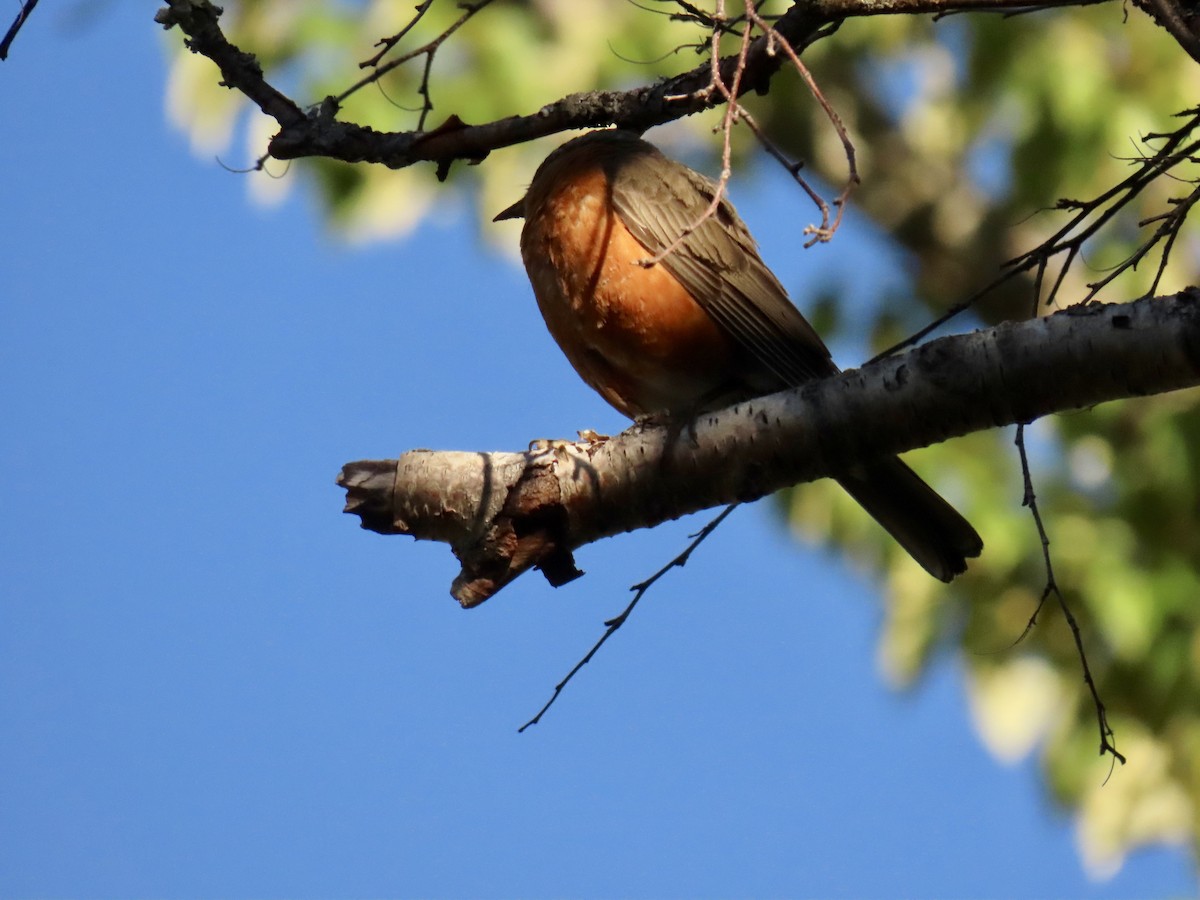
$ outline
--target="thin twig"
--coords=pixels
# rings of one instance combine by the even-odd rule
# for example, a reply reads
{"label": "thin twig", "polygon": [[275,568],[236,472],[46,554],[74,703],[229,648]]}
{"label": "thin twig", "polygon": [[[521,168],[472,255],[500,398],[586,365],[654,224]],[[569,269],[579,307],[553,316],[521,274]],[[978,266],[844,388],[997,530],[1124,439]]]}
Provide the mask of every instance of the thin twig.
{"label": "thin twig", "polygon": [[722,167],[710,204],[696,219],[680,231],[670,243],[652,256],[638,262],[648,268],[656,265],[672,253],[698,228],[715,214],[726,194],[731,174],[731,135],[733,127],[745,112],[738,100],[740,85],[752,36],[749,27],[742,32],[736,64],[733,70],[732,85],[727,87],[721,73],[720,39],[726,31],[724,0],[718,0],[712,18],[712,34],[710,40],[710,82],[692,95],[708,97],[715,93],[720,94],[726,101],[721,128],[723,136]]}
{"label": "thin twig", "polygon": [[[789,41],[759,15],[757,8],[747,0],[747,18],[760,29],[768,39],[771,48],[781,48],[831,123],[842,144],[848,167],[847,181],[839,195],[832,203],[837,212],[830,223],[828,207],[823,201],[819,204],[823,217],[821,226],[808,226],[804,233],[814,235],[805,246],[829,241],[840,225],[846,203],[854,187],[861,183],[856,164],[856,150],[843,121],[821,91],[810,71],[801,60]],[[798,180],[798,174],[788,166]]]}
{"label": "thin twig", "polygon": [[556,685],[552,695],[535,716],[518,729],[519,733],[538,723],[544,715],[555,702],[566,686],[573,678],[595,655],[609,638],[624,624],[646,592],[672,568],[685,566],[692,552],[740,505],[735,503],[728,506],[718,515],[698,532],[692,536],[693,540],[680,554],[647,579],[631,587],[635,594],[630,602],[621,613],[605,622],[606,630],[585,656],[581,658],[562,680]]}
{"label": "thin twig", "polygon": [[745,112],[742,118],[767,153],[775,158],[807,195],[817,208],[821,216],[821,226],[807,225],[802,233],[816,235],[804,243],[803,247],[808,248],[821,241],[830,239],[840,223],[843,196],[834,202],[839,206],[835,224],[830,225],[829,205],[825,200],[800,173],[803,166],[802,162],[789,160],[783,152],[766,134],[749,112]]}
{"label": "thin twig", "polygon": [[[1036,248],[1009,261],[1005,266],[1014,274],[1028,270],[1043,260],[1061,254],[1067,254],[1064,269],[1077,257],[1083,245],[1160,176],[1168,173],[1178,165],[1189,162],[1200,149],[1200,139],[1181,146],[1200,126],[1200,110],[1193,109],[1178,115],[1190,117],[1179,129],[1168,134],[1148,134],[1143,141],[1163,140],[1162,146],[1152,155],[1137,158],[1138,167],[1133,173],[1092,200],[1086,201],[1061,199],[1056,208],[1075,211],[1069,220]],[[1090,301],[1119,274],[1135,266],[1148,251],[1170,232],[1161,227],[1107,277],[1090,285],[1083,302]],[[1063,279],[1061,274],[1044,301],[1048,306],[1054,301]],[[1177,218],[1174,228],[1182,224],[1182,218]],[[1192,207],[1188,204],[1183,214]]]}
{"label": "thin twig", "polygon": [[388,73],[416,57],[423,55],[427,56],[422,86],[423,90],[419,90],[427,99],[421,115],[422,128],[427,114],[433,108],[428,99],[428,75],[434,56],[445,41],[475,15],[494,1],[492,0],[477,0],[473,3],[459,4],[464,13],[433,40],[382,65],[377,65],[383,56],[401,40],[424,14],[431,0],[418,7],[416,15],[401,31],[379,43],[391,42],[380,53],[360,64],[360,68],[373,68],[372,72],[349,87],[335,98],[339,106],[350,96],[364,87],[377,81]]}
{"label": "thin twig", "polygon": [[1072,634],[1080,664],[1084,681],[1090,691],[1096,714],[1100,740],[1099,755],[1110,753],[1116,761],[1125,764],[1126,759],[1115,747],[1115,735],[1107,719],[1107,713],[1090,669],[1080,627],[1055,579],[1050,552],[1050,541],[1038,507],[1024,437],[1025,424],[1017,425],[1015,444],[1018,448],[1022,470],[1024,486],[1023,505],[1029,508],[1040,539],[1046,575],[1046,582],[1039,601],[1024,630],[1015,643],[1020,643],[1032,629],[1047,599],[1052,595],[1056,598]]}
{"label": "thin twig", "polygon": [[739,36],[743,33],[736,27],[738,23],[744,22],[744,17],[726,18],[723,13],[710,13],[684,0],[655,0],[655,2],[668,3],[678,7],[684,12],[672,12],[643,5],[633,0],[626,0],[632,5],[653,14],[666,16],[671,22],[695,23],[707,29],[720,28],[723,32]]}
{"label": "thin twig", "polygon": [[[891,355],[915,344],[937,328],[969,309],[982,298],[1013,278],[1031,271],[1035,273],[1035,316],[1040,307],[1054,305],[1067,275],[1088,241],[1160,177],[1171,177],[1195,186],[1187,196],[1169,199],[1172,208],[1161,214],[1144,218],[1138,223],[1141,228],[1158,222],[1158,228],[1103,278],[1088,284],[1088,292],[1080,302],[1090,302],[1123,272],[1133,269],[1161,242],[1162,248],[1157,272],[1145,297],[1157,291],[1179,232],[1192,209],[1200,202],[1200,183],[1195,179],[1180,179],[1171,171],[1184,164],[1195,164],[1200,148],[1200,140],[1187,141],[1200,127],[1200,107],[1175,114],[1188,120],[1175,131],[1145,135],[1141,142],[1162,141],[1162,145],[1152,154],[1134,158],[1138,166],[1133,173],[1089,201],[1060,198],[1055,209],[1074,211],[1067,222],[1034,248],[1005,262],[999,275],[917,332],[878,355],[875,360]],[[1050,259],[1060,258],[1056,274],[1044,296],[1045,273]]]}
{"label": "thin twig", "polygon": [[25,0],[18,12],[14,21],[0,42],[0,60],[7,60],[9,48],[27,19],[37,4],[39,0]]}
{"label": "thin twig", "polygon": [[[821,224],[807,226],[803,233],[813,236],[803,246],[830,240],[840,224],[849,193],[861,181],[856,166],[856,153],[843,122],[821,91],[789,41],[762,16],[753,0],[744,0],[744,14],[736,19],[747,21],[747,27],[740,32],[729,28],[723,0],[718,0],[714,14],[703,19],[711,26],[710,78],[707,84],[687,97],[668,97],[667,100],[702,99],[709,101],[715,93],[725,101],[725,110],[720,127],[723,135],[722,168],[712,199],[707,208],[658,253],[639,262],[647,267],[657,264],[674,251],[705,221],[715,214],[726,194],[731,174],[731,133],[736,124],[744,122],[767,152],[779,162],[816,205],[821,216]],[[767,41],[767,51],[771,56],[781,47],[831,122],[845,149],[849,172],[846,184],[832,205],[836,211],[831,217],[830,206],[800,173],[802,163],[791,161],[768,137],[748,110],[741,103],[742,81],[755,27]],[[736,33],[741,39],[729,84],[721,75],[720,39],[725,33]],[[684,3],[689,19],[696,18],[690,5]]]}
{"label": "thin twig", "polygon": [[385,55],[401,41],[420,21],[432,6],[433,0],[422,0],[417,5],[413,16],[409,21],[400,31],[389,37],[381,39],[374,46],[382,47],[377,54],[359,64],[359,68],[373,68],[377,66]]}
{"label": "thin twig", "polygon": [[1171,210],[1139,221],[1139,227],[1144,227],[1157,221],[1159,225],[1155,232],[1124,260],[1113,268],[1104,278],[1088,284],[1089,291],[1084,302],[1091,299],[1110,283],[1127,270],[1136,269],[1141,260],[1161,241],[1165,240],[1156,273],[1151,284],[1143,296],[1153,296],[1169,261],[1170,251],[1188,214],[1200,198],[1200,188],[1196,188],[1186,198],[1170,198]]}

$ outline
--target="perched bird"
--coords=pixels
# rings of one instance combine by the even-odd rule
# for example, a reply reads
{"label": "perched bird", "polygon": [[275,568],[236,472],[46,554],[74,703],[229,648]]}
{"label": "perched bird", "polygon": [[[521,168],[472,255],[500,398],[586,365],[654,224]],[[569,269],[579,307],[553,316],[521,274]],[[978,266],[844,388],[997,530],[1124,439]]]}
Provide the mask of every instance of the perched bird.
{"label": "perched bird", "polygon": [[[525,196],[495,219],[524,217],[520,251],[548,330],[582,378],[618,410],[633,418],[649,415],[685,417],[838,373],[828,349],[761,258],[747,228],[726,198],[707,216],[717,189],[712,181],[666,155],[631,131],[603,130],[580,136],[555,149],[540,165]],[[983,543],[969,522],[896,457],[850,468],[838,476],[839,483],[931,575],[946,582],[966,569],[966,559],[980,555]],[[658,263],[644,265],[667,250]]]}

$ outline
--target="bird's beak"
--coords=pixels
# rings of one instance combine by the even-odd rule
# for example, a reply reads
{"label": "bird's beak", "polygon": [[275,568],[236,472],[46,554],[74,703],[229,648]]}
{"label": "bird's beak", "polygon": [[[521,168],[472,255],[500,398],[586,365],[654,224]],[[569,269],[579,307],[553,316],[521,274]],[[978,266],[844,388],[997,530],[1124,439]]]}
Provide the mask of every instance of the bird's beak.
{"label": "bird's beak", "polygon": [[524,218],[524,209],[525,199],[523,196],[521,199],[502,211],[494,217],[493,222],[498,222],[504,220]]}

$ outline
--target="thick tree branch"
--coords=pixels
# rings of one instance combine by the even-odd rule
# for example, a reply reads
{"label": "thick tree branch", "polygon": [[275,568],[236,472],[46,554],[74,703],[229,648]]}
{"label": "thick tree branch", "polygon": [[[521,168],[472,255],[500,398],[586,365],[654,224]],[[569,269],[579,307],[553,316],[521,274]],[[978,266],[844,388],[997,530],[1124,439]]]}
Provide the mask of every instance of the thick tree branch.
{"label": "thick tree branch", "polygon": [[[337,121],[338,103],[332,97],[306,111],[269,84],[254,58],[227,42],[218,25],[219,9],[208,0],[169,0],[169,6],[159,11],[155,19],[167,28],[178,26],[187,35],[189,48],[212,59],[220,67],[224,84],[242,91],[281,126],[269,145],[270,155],[280,160],[319,156],[350,162],[373,162],[400,169],[421,161],[436,161],[443,176],[453,160],[481,161],[492,150],[568,130],[616,125],[638,132],[718,105],[727,99],[711,89],[712,67],[709,61],[677,76],[627,91],[598,91],[568,95],[530,115],[514,116],[479,125],[467,125],[452,114],[442,126],[431,131],[382,133],[365,126]],[[1018,10],[1089,5],[1103,0],[849,0],[807,0],[793,5],[777,20],[771,33],[755,37],[746,54],[737,94],[767,91],[771,78],[788,58],[778,45],[782,38],[796,55],[843,20],[863,16]],[[732,83],[738,55],[720,60],[720,74],[725,84]]]}
{"label": "thick tree branch", "polygon": [[255,57],[238,49],[227,40],[219,27],[218,18],[223,11],[209,0],[169,0],[169,5],[159,10],[154,19],[166,29],[178,26],[187,36],[187,45],[189,49],[210,59],[219,67],[222,77],[222,85],[242,92],[266,114],[276,119],[283,128],[299,127],[305,120],[305,114],[297,104],[268,83]]}
{"label": "thick tree branch", "polygon": [[539,567],[555,585],[577,576],[571,551],[602,537],[650,526],[711,506],[755,499],[786,486],[833,475],[858,462],[926,446],[978,430],[1031,421],[1050,413],[1083,408],[1105,401],[1164,392],[1200,384],[1200,290],[1124,304],[1078,306],[1051,316],[942,339],[857,370],[700,417],[692,427],[636,426],[611,440],[556,443],[521,453],[410,451],[397,459],[346,464],[338,480],[348,493],[346,511],[359,515],[366,529],[448,542],[463,566],[451,592],[464,606],[478,605],[528,568]]}
{"label": "thick tree branch", "polygon": [[1139,0],[1136,4],[1150,15],[1158,25],[1168,32],[1194,61],[1200,62],[1200,35],[1196,29],[1200,24],[1200,13],[1192,3],[1175,0]]}

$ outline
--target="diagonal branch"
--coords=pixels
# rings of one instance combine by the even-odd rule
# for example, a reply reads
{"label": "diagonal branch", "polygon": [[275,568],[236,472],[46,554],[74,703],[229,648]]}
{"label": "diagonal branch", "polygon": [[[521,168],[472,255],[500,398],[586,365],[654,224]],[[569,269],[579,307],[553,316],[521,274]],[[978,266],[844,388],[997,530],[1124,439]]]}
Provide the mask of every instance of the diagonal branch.
{"label": "diagonal branch", "polygon": [[[244,93],[282,127],[270,144],[270,154],[279,160],[318,156],[350,162],[373,162],[400,169],[422,161],[436,161],[442,173],[453,160],[481,161],[490,151],[568,130],[616,125],[639,132],[719,105],[727,100],[721,93],[704,91],[713,82],[710,62],[658,82],[622,91],[598,91],[568,95],[533,113],[509,117],[478,125],[466,125],[452,115],[444,125],[431,131],[382,133],[365,126],[337,121],[338,104],[334,97],[313,105],[307,112],[268,83],[255,59],[227,42],[218,25],[219,9],[208,0],[169,0],[169,6],[159,11],[155,19],[168,28],[177,26],[187,35],[189,48],[211,58],[221,68],[223,83]],[[794,4],[774,22],[771,32],[759,35],[749,42],[734,98],[749,92],[764,92],[787,57],[778,51],[783,42],[797,55],[830,32],[829,26],[849,18],[882,15],[944,14],[948,12],[1063,7],[1089,5],[1097,0],[1053,0],[1032,4],[1026,0],[813,0]],[[720,80],[732,85],[741,53],[719,60]]]}
{"label": "diagonal branch", "polygon": [[209,0],[169,0],[169,5],[159,10],[154,20],[166,29],[178,26],[186,35],[186,46],[191,50],[212,60],[221,71],[222,85],[242,92],[266,114],[275,119],[284,129],[301,125],[307,119],[300,106],[268,83],[256,58],[251,54],[242,51],[227,40],[217,23],[222,11]]}
{"label": "diagonal branch", "polygon": [[0,60],[6,60],[12,43],[37,4],[39,0],[24,0],[13,22],[3,37],[0,41]]}
{"label": "diagonal branch", "polygon": [[674,568],[684,566],[698,547],[740,504],[733,503],[727,507],[693,536],[688,546],[673,559],[652,575],[632,587],[635,595],[621,612],[604,623],[605,629],[601,636],[555,687],[551,696],[533,717],[518,729],[519,733],[538,723],[581,669],[593,659],[610,637],[625,624],[638,604],[652,586]]}
{"label": "diagonal branch", "polygon": [[460,3],[462,12],[459,18],[432,40],[381,65],[382,58],[388,53],[410,32],[429,10],[433,0],[425,0],[416,7],[414,16],[405,27],[395,34],[378,42],[381,48],[376,55],[360,64],[360,68],[371,68],[372,72],[338,95],[335,99],[339,105],[356,92],[369,84],[376,83],[389,72],[420,56],[426,57],[418,92],[423,99],[417,130],[424,131],[425,122],[433,107],[430,91],[430,75],[434,59],[438,51],[448,38],[474,16],[489,5],[494,0],[477,0],[473,3]]}
{"label": "diagonal branch", "polygon": [[1193,24],[1197,21],[1193,6],[1186,17],[1180,13],[1180,5],[1174,0],[1142,0],[1136,4],[1148,13],[1158,25],[1168,32],[1194,61],[1200,62],[1200,40]]}

